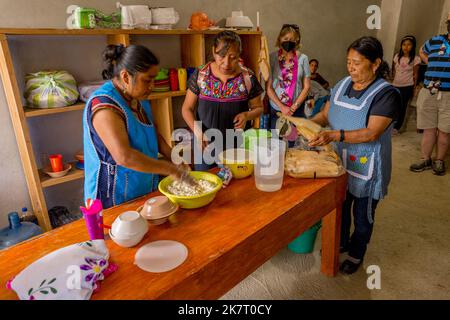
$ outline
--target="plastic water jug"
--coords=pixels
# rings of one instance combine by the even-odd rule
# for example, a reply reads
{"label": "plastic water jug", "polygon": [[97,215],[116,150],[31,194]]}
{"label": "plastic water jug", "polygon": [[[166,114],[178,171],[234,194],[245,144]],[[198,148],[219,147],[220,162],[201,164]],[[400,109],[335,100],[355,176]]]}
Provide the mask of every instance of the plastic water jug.
{"label": "plastic water jug", "polygon": [[254,170],[255,182],[257,189],[267,192],[272,192],[280,190],[282,186],[284,173],[284,162],[286,147],[286,142],[273,138],[261,138],[252,140],[255,165]]}
{"label": "plastic water jug", "polygon": [[0,250],[11,246],[38,235],[43,233],[43,230],[37,225],[33,223],[29,222],[20,222],[19,216],[17,212],[12,212],[8,214],[9,226],[5,228],[0,230]]}

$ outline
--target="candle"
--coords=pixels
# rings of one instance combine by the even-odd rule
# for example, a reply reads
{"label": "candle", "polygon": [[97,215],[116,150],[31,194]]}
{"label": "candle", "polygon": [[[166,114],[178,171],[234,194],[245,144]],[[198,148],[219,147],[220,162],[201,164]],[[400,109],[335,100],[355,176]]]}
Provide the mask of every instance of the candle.
{"label": "candle", "polygon": [[258,31],[260,26],[259,19],[259,11],[257,11],[257,29]]}

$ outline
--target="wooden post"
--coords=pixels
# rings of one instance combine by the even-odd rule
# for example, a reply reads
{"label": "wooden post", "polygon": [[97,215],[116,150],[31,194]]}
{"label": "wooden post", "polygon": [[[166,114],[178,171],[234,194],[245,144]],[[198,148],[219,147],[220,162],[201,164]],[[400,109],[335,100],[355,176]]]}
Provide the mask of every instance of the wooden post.
{"label": "wooden post", "polygon": [[130,45],[130,38],[129,34],[116,34],[112,35],[108,35],[107,37],[107,40],[108,44],[113,44],[117,45],[122,44],[126,47]]}
{"label": "wooden post", "polygon": [[254,72],[257,77],[260,82],[261,80],[260,76],[259,63],[259,58],[261,47],[261,35],[240,35],[242,42],[242,57],[244,60],[245,66],[249,68]]}
{"label": "wooden post", "polygon": [[342,205],[346,197],[347,181],[347,176],[343,175],[336,179],[335,194],[335,206],[337,207],[322,219],[322,259],[321,272],[328,276],[334,276],[338,272],[339,266],[339,254],[341,230]]}
{"label": "wooden post", "polygon": [[172,102],[171,97],[166,97],[168,98],[164,98],[153,100],[151,100],[151,107],[154,119],[158,132],[165,140],[168,145],[173,147],[174,145],[172,138],[172,133],[174,129],[173,122]]}
{"label": "wooden post", "polygon": [[341,222],[341,208],[336,208],[322,219],[322,257],[321,272],[328,276],[335,276],[339,268],[339,248],[340,244]]}
{"label": "wooden post", "polygon": [[[240,35],[242,42],[242,50],[243,48],[242,57],[246,67],[250,68],[255,74],[259,82],[261,82],[260,72],[259,67],[259,58],[261,47],[261,35]],[[259,128],[260,124],[260,119],[258,118],[253,121],[253,128]]]}
{"label": "wooden post", "polygon": [[205,43],[204,34],[188,34],[186,35],[180,35],[181,39],[181,56],[182,66],[186,68],[189,67],[197,67],[205,63]]}
{"label": "wooden post", "polygon": [[44,196],[36,163],[32,147],[28,128],[21,99],[20,93],[6,36],[3,34],[0,35],[0,69],[4,88],[19,151],[21,158],[26,180],[28,187],[33,209],[40,225],[44,230],[48,231],[52,229],[48,214]]}

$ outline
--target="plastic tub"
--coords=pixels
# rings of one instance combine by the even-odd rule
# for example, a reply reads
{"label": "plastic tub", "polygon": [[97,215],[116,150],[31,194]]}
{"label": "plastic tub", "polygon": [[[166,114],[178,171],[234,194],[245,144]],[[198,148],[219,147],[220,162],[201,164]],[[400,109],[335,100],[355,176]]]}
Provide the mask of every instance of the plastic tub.
{"label": "plastic tub", "polygon": [[288,247],[292,252],[300,254],[304,254],[311,253],[313,250],[318,231],[319,230],[321,226],[321,222],[319,220],[319,222],[303,233],[295,239],[295,240],[288,244]]}

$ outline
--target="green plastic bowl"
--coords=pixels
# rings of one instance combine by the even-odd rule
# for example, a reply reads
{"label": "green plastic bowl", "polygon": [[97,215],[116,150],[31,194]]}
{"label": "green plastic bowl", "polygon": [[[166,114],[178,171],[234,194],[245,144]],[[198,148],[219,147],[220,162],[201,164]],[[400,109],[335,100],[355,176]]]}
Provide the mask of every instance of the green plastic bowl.
{"label": "green plastic bowl", "polygon": [[248,150],[253,151],[253,141],[257,141],[258,138],[271,138],[273,134],[269,131],[265,129],[249,129],[243,133],[244,142],[242,147],[243,147]]}
{"label": "green plastic bowl", "polygon": [[193,196],[179,196],[171,194],[168,190],[168,186],[174,181],[170,176],[165,178],[161,180],[158,186],[159,191],[166,196],[173,202],[177,204],[182,208],[187,209],[193,209],[202,207],[207,205],[214,200],[217,193],[222,187],[222,181],[217,175],[207,172],[195,171],[190,172],[190,176],[198,180],[201,179],[209,181],[217,185],[213,190],[208,192],[201,195]]}

